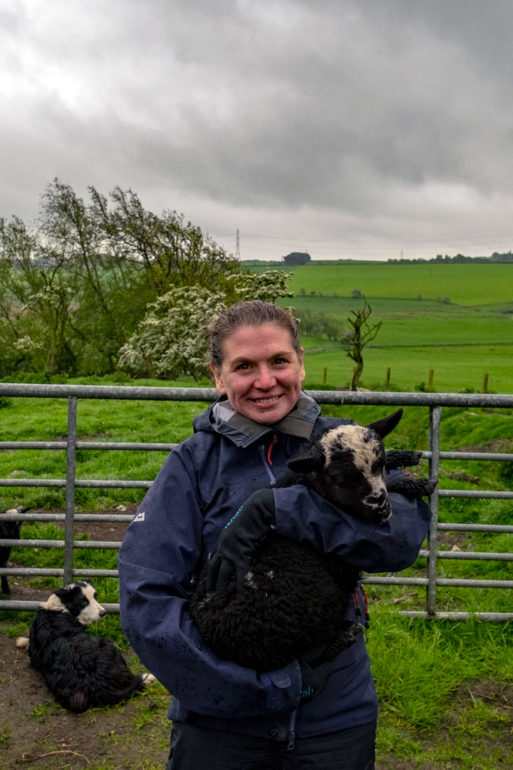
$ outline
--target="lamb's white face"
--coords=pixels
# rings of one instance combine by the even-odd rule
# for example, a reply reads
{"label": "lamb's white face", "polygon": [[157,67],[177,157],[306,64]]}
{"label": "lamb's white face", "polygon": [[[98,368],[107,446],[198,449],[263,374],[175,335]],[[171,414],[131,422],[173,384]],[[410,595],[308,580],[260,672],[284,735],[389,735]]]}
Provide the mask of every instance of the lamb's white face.
{"label": "lamb's white face", "polygon": [[48,600],[41,604],[42,609],[58,612],[65,612],[74,616],[83,625],[87,625],[100,619],[106,612],[103,606],[99,604],[96,598],[96,591],[92,585],[86,582],[81,583],[71,583],[50,596]]}
{"label": "lamb's white face", "polygon": [[101,618],[106,612],[103,606],[99,604],[96,598],[96,591],[92,585],[89,584],[82,588],[82,592],[88,603],[83,608],[77,616],[77,620],[84,625],[87,625]]}
{"label": "lamb's white face", "polygon": [[383,445],[376,433],[368,428],[356,425],[342,425],[326,433],[319,442],[325,457],[325,465],[321,475],[327,479],[325,492],[328,499],[351,512],[381,523],[388,519],[391,511],[385,481],[385,453]]}

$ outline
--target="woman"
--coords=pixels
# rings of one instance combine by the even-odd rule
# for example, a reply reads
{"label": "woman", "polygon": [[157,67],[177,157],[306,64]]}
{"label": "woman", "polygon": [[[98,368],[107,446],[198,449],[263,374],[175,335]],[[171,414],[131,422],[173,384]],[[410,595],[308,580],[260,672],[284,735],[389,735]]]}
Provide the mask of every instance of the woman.
{"label": "woman", "polygon": [[[312,543],[317,549],[339,554],[362,570],[378,572],[400,570],[413,563],[429,527],[430,511],[425,502],[394,496],[392,518],[382,527],[354,526],[354,520],[301,485],[270,491],[269,485],[285,472],[288,460],[300,453],[306,442],[345,420],[322,418],[317,403],[300,389],[305,373],[297,329],[289,313],[271,304],[253,300],[232,306],[215,322],[211,335],[211,367],[220,399],[194,420],[194,434],[171,452],[128,529],[119,556],[122,625],[129,640],[144,664],[174,696],[169,715],[173,724],[168,770],[261,770],[289,768],[324,770],[369,770],[373,769],[377,702],[363,635],[329,665],[311,669],[307,661],[294,661],[279,670],[262,674],[216,657],[201,640],[186,607],[200,569],[215,550],[222,531],[219,549],[210,562],[212,587],[220,584],[233,571],[244,575],[253,545],[273,526],[280,535]],[[361,622],[366,602],[360,591],[348,615]]]}

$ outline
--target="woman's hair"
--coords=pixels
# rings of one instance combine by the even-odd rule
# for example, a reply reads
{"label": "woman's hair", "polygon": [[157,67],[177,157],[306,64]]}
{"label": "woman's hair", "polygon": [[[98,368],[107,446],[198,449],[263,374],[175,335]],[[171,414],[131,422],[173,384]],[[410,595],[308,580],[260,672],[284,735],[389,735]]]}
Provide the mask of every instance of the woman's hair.
{"label": "woman's hair", "polygon": [[290,313],[286,310],[269,302],[258,300],[250,300],[237,303],[227,308],[213,323],[210,328],[210,361],[217,369],[222,366],[224,356],[223,345],[226,338],[237,329],[244,326],[259,326],[263,324],[275,324],[284,328],[289,331],[293,348],[300,357],[301,349],[297,325]]}

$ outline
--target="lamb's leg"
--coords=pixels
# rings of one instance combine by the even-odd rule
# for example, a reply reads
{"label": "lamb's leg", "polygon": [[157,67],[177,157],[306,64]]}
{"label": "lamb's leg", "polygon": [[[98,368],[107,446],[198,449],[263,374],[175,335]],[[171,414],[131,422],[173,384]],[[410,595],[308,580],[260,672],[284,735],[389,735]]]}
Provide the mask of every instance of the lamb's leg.
{"label": "lamb's leg", "polygon": [[422,456],[422,451],[400,450],[386,450],[386,469],[389,470],[412,466],[414,466],[418,464]]}
{"label": "lamb's leg", "polygon": [[333,660],[340,652],[349,647],[354,643],[365,629],[364,624],[347,621],[347,628],[330,644],[325,649],[322,656],[322,662]]}
{"label": "lamb's leg", "polygon": [[387,482],[387,492],[398,492],[408,497],[419,497],[432,495],[437,485],[437,481],[425,478],[417,478],[405,476],[401,478]]}

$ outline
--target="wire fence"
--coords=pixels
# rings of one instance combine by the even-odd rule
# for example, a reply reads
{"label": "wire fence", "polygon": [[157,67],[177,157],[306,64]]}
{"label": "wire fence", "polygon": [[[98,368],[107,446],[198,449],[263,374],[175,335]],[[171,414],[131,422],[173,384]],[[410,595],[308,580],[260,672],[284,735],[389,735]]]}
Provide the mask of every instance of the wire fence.
{"label": "wire fence", "polygon": [[[119,549],[120,542],[92,540],[76,540],[74,536],[75,522],[129,522],[132,516],[120,514],[80,513],[76,511],[76,490],[82,488],[149,488],[153,480],[81,479],[76,476],[77,450],[119,450],[166,451],[174,449],[174,443],[81,441],[77,437],[77,404],[80,399],[212,402],[218,394],[212,388],[187,388],[22,384],[0,383],[0,397],[47,398],[67,399],[67,434],[64,441],[0,441],[0,450],[66,450],[66,473],[63,479],[26,478],[0,479],[0,487],[60,487],[65,489],[65,513],[30,513],[8,514],[11,521],[61,522],[64,526],[64,540],[20,539],[0,538],[0,546],[64,549],[63,568],[0,567],[0,575],[34,576],[60,576],[65,584],[77,578],[117,577],[117,570],[101,569],[80,569],[75,566],[75,551],[82,548]],[[437,607],[437,588],[442,587],[513,589],[513,580],[493,580],[462,578],[446,578],[441,574],[440,563],[446,559],[513,562],[513,552],[456,551],[439,548],[439,533],[449,531],[460,532],[513,533],[513,525],[439,522],[438,516],[440,498],[513,499],[513,491],[443,489],[438,486],[430,499],[433,516],[426,547],[419,554],[426,559],[426,573],[423,577],[385,576],[365,575],[365,584],[385,585],[424,586],[426,596],[424,610],[401,612],[405,616],[464,620],[471,616],[490,621],[507,621],[513,619],[513,612],[464,612],[442,611]],[[378,405],[425,407],[429,409],[429,446],[422,454],[429,462],[429,477],[438,478],[441,460],[512,462],[513,453],[441,451],[440,430],[443,407],[513,408],[513,395],[326,391],[309,391],[319,404]],[[0,609],[21,610],[37,609],[38,601],[0,599]],[[107,604],[106,610],[119,613],[119,604]]]}

